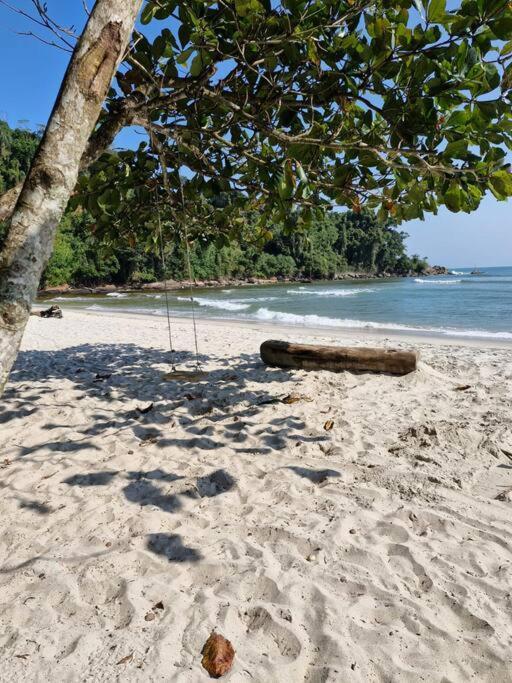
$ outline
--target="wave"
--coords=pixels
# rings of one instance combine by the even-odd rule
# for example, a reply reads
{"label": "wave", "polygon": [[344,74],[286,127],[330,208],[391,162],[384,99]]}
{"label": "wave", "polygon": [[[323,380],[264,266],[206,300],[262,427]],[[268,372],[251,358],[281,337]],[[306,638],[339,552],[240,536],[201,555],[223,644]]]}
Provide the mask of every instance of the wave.
{"label": "wave", "polygon": [[272,296],[263,296],[261,297],[250,298],[238,299],[231,299],[232,302],[237,303],[243,303],[249,305],[256,303],[272,301],[278,300],[280,297]]}
{"label": "wave", "polygon": [[[301,315],[272,310],[265,308],[260,308],[253,314],[241,314],[238,319],[277,323],[312,328],[316,327],[346,329],[365,329],[387,331],[395,331],[415,334],[488,339],[512,341],[512,332],[503,331],[493,332],[485,330],[465,330],[449,328],[429,327],[417,327],[394,323],[368,321],[353,319],[339,319],[313,314]],[[123,309],[123,312],[148,315],[166,316],[164,308],[155,309],[131,307]],[[120,309],[96,304],[89,306],[84,310],[108,312],[117,314]],[[228,311],[234,309],[224,306],[233,302],[217,302],[220,308]],[[213,304],[214,300],[207,300]]]}
{"label": "wave", "polygon": [[390,323],[391,324],[384,323],[384,324],[367,321],[348,319],[341,319],[331,318],[314,314],[309,314],[301,315],[270,310],[266,308],[260,308],[254,315],[257,319],[265,321],[275,321],[290,324],[308,326],[364,328],[395,329],[412,331],[416,328]]}
{"label": "wave", "polygon": [[106,294],[107,297],[118,298],[125,298],[129,296],[129,294],[127,293],[112,292]]}
{"label": "wave", "polygon": [[457,336],[479,338],[485,338],[505,340],[512,340],[512,332],[493,332],[482,330],[449,330],[443,330],[442,333],[452,336]]}
{"label": "wave", "polygon": [[506,340],[512,340],[512,332],[492,332],[484,330],[461,330],[446,328],[423,328],[393,323],[365,321],[350,319],[337,319],[313,314],[301,315],[270,310],[265,308],[260,308],[254,316],[246,317],[255,317],[259,320],[311,327],[351,328],[366,329],[387,330],[427,334],[439,334],[443,335]]}
{"label": "wave", "polygon": [[54,297],[49,301],[60,301],[64,302],[65,301],[90,301],[92,297],[88,297],[82,296],[84,297],[77,296],[79,297],[63,296],[57,296],[59,297]]}
{"label": "wave", "polygon": [[297,295],[310,294],[325,297],[335,297],[354,296],[359,294],[376,292],[376,290],[372,288],[360,288],[340,289],[336,288],[328,289],[313,288],[299,287],[301,288],[287,290],[287,294]]}
{"label": "wave", "polygon": [[450,273],[448,274],[453,275],[466,275],[469,274],[463,271],[457,271],[453,270],[448,272]]}
{"label": "wave", "polygon": [[[209,307],[229,311],[240,311],[248,309],[250,306],[250,304],[244,304],[234,301],[228,301],[212,299],[208,298],[194,297],[193,301],[201,306]],[[176,297],[180,300],[187,300],[187,298],[183,297]]]}
{"label": "wave", "polygon": [[451,285],[461,283],[464,281],[461,279],[435,280],[427,280],[419,278],[414,278],[414,282],[419,284],[423,284],[446,285]]}

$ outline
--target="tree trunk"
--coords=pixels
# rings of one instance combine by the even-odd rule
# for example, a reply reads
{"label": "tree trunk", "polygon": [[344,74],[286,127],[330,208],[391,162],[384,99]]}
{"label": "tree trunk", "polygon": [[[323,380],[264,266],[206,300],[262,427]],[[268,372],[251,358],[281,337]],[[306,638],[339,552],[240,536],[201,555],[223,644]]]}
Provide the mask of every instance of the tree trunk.
{"label": "tree trunk", "polygon": [[0,259],[0,396],[17,354],[41,276],[51,254],[57,228],[76,183],[82,157],[97,120],[111,81],[127,46],[142,0],[97,0],[86,27],[71,59],[47,127],[11,217],[8,234]]}

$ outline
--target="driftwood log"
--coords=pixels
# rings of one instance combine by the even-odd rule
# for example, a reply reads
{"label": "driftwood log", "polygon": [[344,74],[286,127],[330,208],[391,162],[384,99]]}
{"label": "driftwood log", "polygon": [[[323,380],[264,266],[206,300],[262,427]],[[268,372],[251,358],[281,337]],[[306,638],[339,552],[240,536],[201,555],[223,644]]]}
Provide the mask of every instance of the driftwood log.
{"label": "driftwood log", "polygon": [[54,305],[47,309],[35,312],[31,312],[31,315],[43,318],[57,318],[61,319],[63,316],[61,308],[57,305]]}
{"label": "driftwood log", "polygon": [[286,368],[296,368],[308,370],[327,370],[333,372],[348,370],[359,372],[378,372],[399,375],[404,375],[416,370],[419,354],[415,352],[390,349],[341,347],[295,344],[282,341],[268,340],[263,343],[260,348],[261,357],[264,363],[268,365]]}

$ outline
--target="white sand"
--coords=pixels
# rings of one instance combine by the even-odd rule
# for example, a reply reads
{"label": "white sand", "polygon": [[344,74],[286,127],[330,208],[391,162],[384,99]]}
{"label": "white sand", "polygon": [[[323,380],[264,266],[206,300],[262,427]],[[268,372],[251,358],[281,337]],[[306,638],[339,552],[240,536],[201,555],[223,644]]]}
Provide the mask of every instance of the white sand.
{"label": "white sand", "polygon": [[[305,329],[282,330],[227,323],[200,322],[200,343],[209,380],[200,384],[161,382],[167,359],[165,319],[66,312],[63,320],[31,319],[20,359],[0,406],[1,475],[0,522],[0,681],[208,681],[200,662],[202,645],[214,628],[232,641],[236,651],[234,669],[224,680],[257,682],[512,681],[512,504],[505,493],[512,485],[512,429],[512,349],[421,343],[421,369],[405,378],[264,369],[257,352],[263,338],[312,339]],[[174,323],[178,349],[193,348],[189,321]],[[314,399],[290,405],[264,402],[296,391]],[[391,345],[383,339],[359,334],[357,343]],[[144,416],[135,411],[152,400],[155,408]],[[332,342],[334,333],[324,331],[316,340]],[[112,373],[111,378],[95,381],[96,372]],[[331,432],[322,428],[327,419],[335,421]]]}

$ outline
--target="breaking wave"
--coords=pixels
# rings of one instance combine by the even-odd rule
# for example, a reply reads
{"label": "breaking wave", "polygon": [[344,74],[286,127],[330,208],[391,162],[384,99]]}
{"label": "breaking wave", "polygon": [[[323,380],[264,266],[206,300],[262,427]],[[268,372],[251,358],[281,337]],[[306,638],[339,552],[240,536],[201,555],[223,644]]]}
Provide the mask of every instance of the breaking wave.
{"label": "breaking wave", "polygon": [[418,278],[414,278],[414,282],[420,284],[446,285],[450,285],[457,284],[464,281],[461,279],[436,280],[431,280]]}
{"label": "breaking wave", "polygon": [[79,301],[83,302],[84,301],[88,301],[92,298],[91,297],[87,297],[83,296],[84,297],[76,296],[78,297],[66,296],[59,296],[51,298],[50,301],[67,301],[65,302]]}
{"label": "breaking wave", "polygon": [[310,327],[351,328],[385,330],[427,334],[437,334],[451,336],[512,340],[512,332],[492,332],[484,330],[461,330],[445,328],[423,328],[385,322],[381,323],[350,319],[337,319],[313,314],[301,315],[270,310],[266,308],[261,308],[252,316],[245,317],[254,317],[262,321]]}
{"label": "breaking wave", "polygon": [[[227,301],[207,298],[195,297],[194,296],[193,301],[201,306],[209,307],[229,311],[240,311],[248,309],[250,306],[250,304],[244,304],[234,301]],[[182,297],[177,297],[179,300],[190,301],[190,298]]]}
{"label": "breaking wave", "polygon": [[376,292],[376,290],[372,288],[361,288],[339,289],[327,289],[313,288],[299,287],[301,288],[287,290],[287,294],[298,295],[310,294],[325,297],[337,297],[354,296],[359,294]]}

